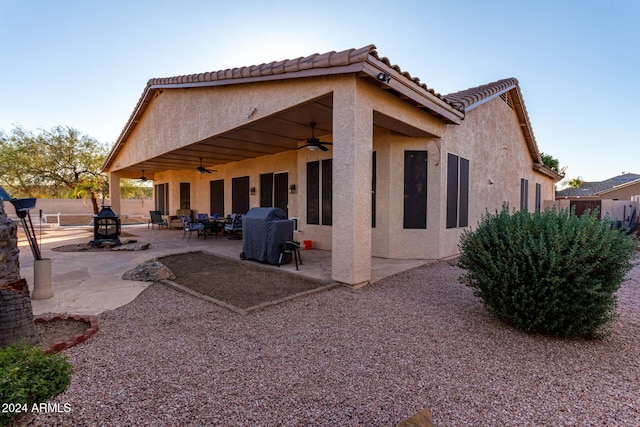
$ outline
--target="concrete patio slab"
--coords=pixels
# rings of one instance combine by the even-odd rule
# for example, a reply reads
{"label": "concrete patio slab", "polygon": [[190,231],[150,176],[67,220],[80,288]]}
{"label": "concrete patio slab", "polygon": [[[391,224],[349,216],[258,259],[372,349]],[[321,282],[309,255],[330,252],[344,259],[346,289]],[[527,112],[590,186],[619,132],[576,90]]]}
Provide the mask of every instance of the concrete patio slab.
{"label": "concrete patio slab", "polygon": [[[144,224],[123,226],[122,243],[131,240],[150,243],[149,249],[138,251],[60,252],[52,249],[70,245],[87,244],[92,238],[92,227],[64,227],[47,229],[35,234],[41,246],[42,257],[52,259],[52,283],[54,297],[43,300],[32,300],[33,314],[59,313],[97,315],[107,310],[112,310],[130,302],[152,283],[121,280],[123,274],[145,261],[163,256],[191,251],[203,251],[238,260],[242,247],[242,241],[210,236],[206,239],[200,238],[182,239],[182,230],[150,229]],[[313,249],[301,252],[302,264],[297,272],[293,262],[279,267],[266,264],[261,265],[299,275],[326,283],[332,283],[331,272],[331,251]],[[372,258],[372,283],[399,272],[432,262],[428,260],[399,260]],[[25,237],[19,236],[20,258],[20,274],[33,287],[33,257]]]}

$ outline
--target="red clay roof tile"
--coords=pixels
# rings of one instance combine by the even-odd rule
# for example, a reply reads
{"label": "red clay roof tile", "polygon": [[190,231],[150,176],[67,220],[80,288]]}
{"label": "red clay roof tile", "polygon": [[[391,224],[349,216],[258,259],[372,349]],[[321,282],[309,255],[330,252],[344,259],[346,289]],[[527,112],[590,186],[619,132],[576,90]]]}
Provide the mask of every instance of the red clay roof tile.
{"label": "red clay roof tile", "polygon": [[[518,82],[515,78],[506,79],[443,96],[419,81],[419,77],[412,77],[410,73],[402,70],[398,65],[392,65],[387,57],[379,57],[375,45],[371,44],[357,49],[350,49],[338,52],[333,51],[322,54],[317,53],[304,57],[217,71],[211,71],[192,75],[156,78],[150,79],[129,120],[118,139],[114,148],[121,143],[131,126],[135,124],[135,117],[144,107],[148,89],[152,86],[166,86],[184,84],[195,84],[235,79],[256,78],[273,75],[299,72],[316,68],[341,67],[367,61],[371,57],[394,70],[426,91],[432,94],[456,110],[463,112],[471,106],[512,86],[517,86]],[[107,162],[111,159],[112,152]]]}

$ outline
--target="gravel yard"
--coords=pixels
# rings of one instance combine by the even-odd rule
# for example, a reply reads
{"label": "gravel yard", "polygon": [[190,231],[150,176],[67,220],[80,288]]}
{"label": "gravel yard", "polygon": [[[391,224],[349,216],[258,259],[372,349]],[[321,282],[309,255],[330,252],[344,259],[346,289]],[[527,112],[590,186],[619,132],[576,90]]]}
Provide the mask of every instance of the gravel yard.
{"label": "gravel yard", "polygon": [[96,426],[392,426],[428,406],[437,426],[639,426],[640,418],[640,266],[636,266],[619,292],[619,316],[609,337],[601,341],[563,340],[518,332],[492,319],[472,291],[456,281],[462,271],[445,261],[395,275],[363,289],[336,288],[242,316],[211,303],[156,283],[130,304],[100,316],[100,331],[86,342],[63,352],[76,369],[69,390],[52,401],[70,405],[72,412],[31,415],[20,422],[27,425]]}

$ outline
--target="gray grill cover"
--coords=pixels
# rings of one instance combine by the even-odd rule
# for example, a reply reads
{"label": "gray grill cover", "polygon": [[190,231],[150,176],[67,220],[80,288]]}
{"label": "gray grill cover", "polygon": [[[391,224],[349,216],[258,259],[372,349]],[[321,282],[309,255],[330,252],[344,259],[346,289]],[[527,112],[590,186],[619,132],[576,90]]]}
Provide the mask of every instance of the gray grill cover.
{"label": "gray grill cover", "polygon": [[[243,218],[243,251],[246,258],[268,263],[273,264],[278,264],[282,245],[289,240],[293,240],[293,229],[294,225],[292,220],[288,220],[286,214],[282,209],[276,208],[252,208]],[[284,254],[282,261],[283,264],[290,262],[291,258],[290,254]]]}

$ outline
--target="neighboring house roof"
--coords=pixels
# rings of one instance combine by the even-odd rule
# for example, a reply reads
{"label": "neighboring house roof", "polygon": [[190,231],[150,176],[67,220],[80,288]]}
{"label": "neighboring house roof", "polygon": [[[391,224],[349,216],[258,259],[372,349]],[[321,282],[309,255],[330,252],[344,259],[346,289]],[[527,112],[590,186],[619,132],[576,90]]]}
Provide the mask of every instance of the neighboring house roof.
{"label": "neighboring house roof", "polygon": [[289,60],[276,61],[262,64],[202,73],[171,77],[150,79],[127,123],[104,163],[102,169],[107,169],[124,143],[139,121],[156,90],[175,88],[202,87],[319,76],[354,73],[379,81],[379,73],[386,73],[391,79],[386,81],[386,88],[401,95],[406,100],[441,117],[448,124],[459,124],[465,113],[498,96],[504,96],[507,91],[514,91],[514,96],[510,97],[520,122],[536,170],[558,180],[563,176],[545,166],[542,162],[518,84],[515,78],[506,79],[443,96],[420,82],[419,78],[412,76],[397,65],[393,65],[386,57],[379,57],[375,45],[371,44],[358,49],[350,49],[338,52],[333,51]]}
{"label": "neighboring house roof", "polygon": [[626,173],[602,181],[588,182],[584,182],[580,188],[567,188],[556,192],[556,197],[578,197],[595,196],[612,190],[617,189],[621,186],[636,184],[636,181],[640,182],[640,175],[632,173]]}

